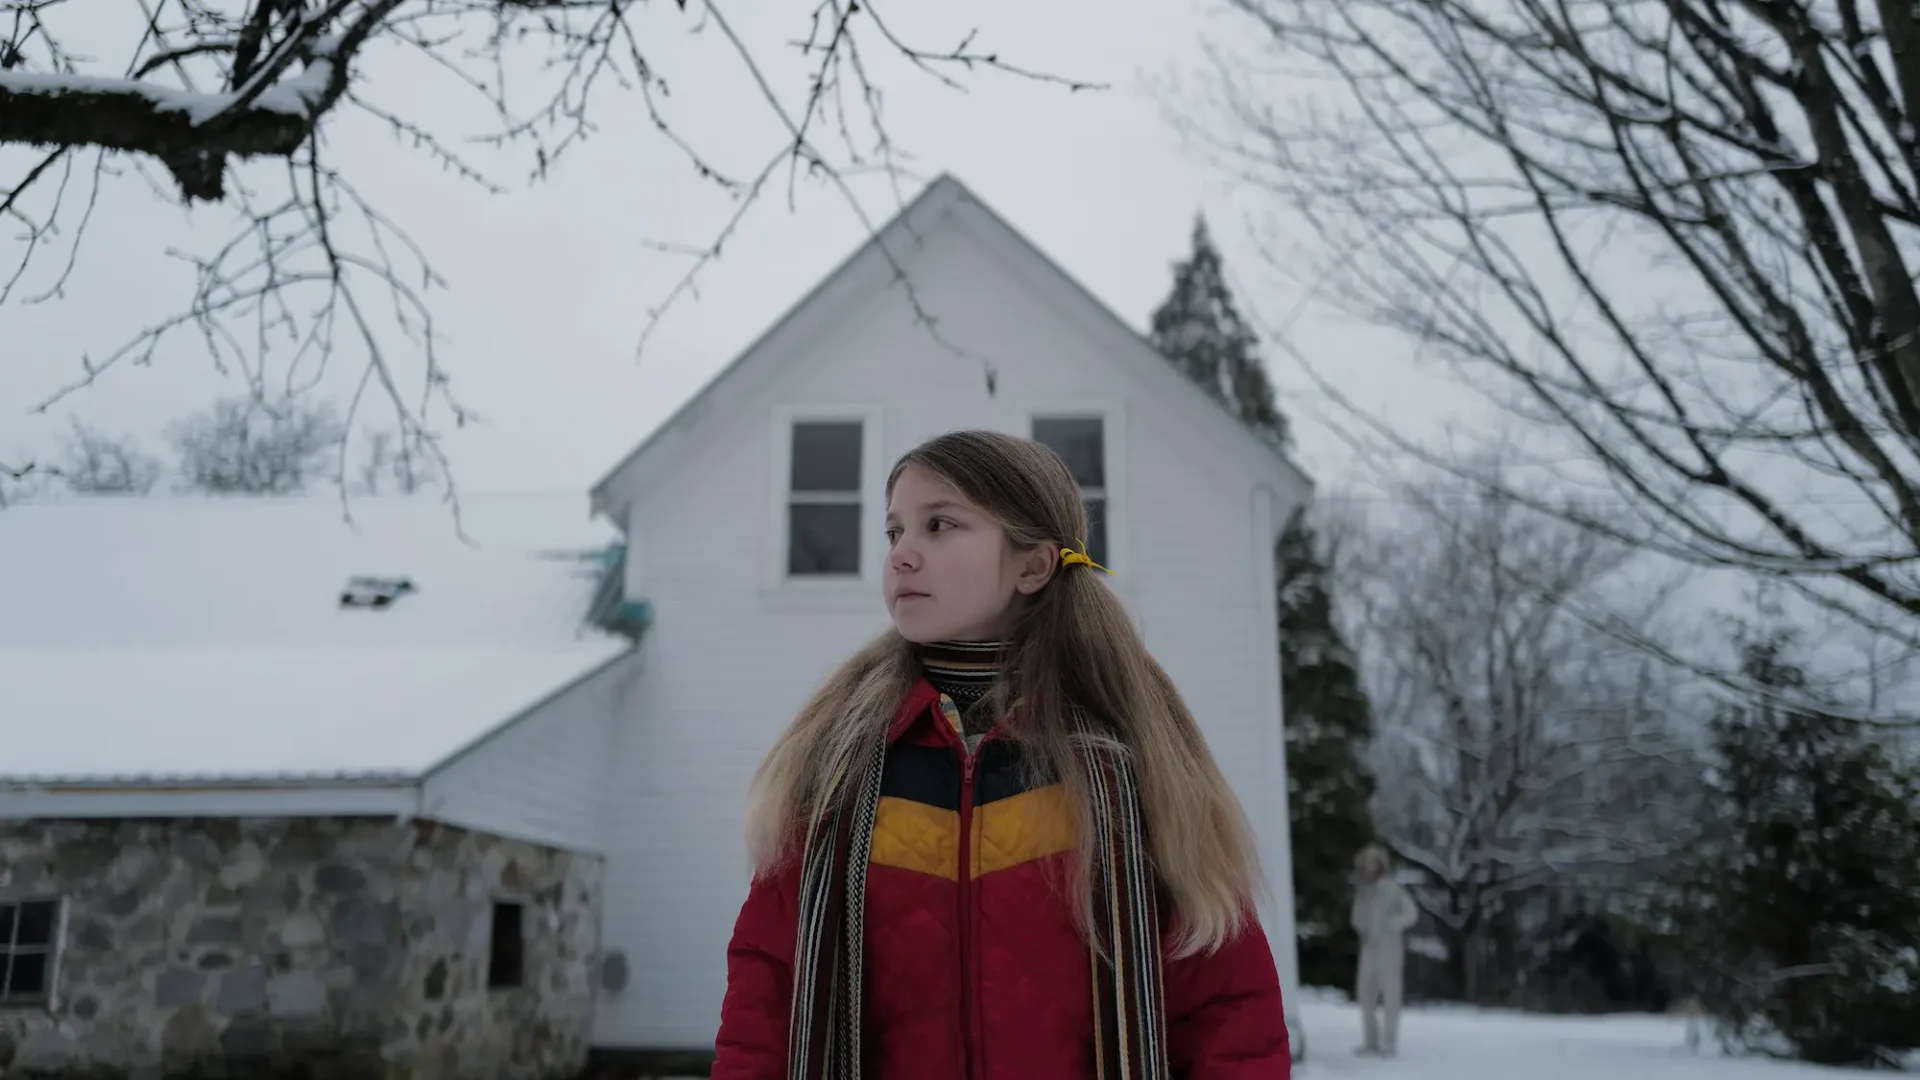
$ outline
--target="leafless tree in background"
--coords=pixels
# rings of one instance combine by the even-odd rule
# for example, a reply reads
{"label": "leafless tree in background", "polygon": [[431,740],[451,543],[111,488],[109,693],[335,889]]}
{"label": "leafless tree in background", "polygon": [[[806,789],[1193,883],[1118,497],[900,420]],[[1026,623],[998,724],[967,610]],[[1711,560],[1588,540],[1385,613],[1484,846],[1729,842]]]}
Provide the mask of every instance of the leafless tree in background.
{"label": "leafless tree in background", "polygon": [[347,429],[332,404],[319,399],[296,399],[270,403],[246,396],[217,400],[207,412],[180,421],[169,434],[177,455],[176,471],[185,490],[209,494],[290,495],[308,492],[325,477],[335,476]]}
{"label": "leafless tree in background", "polygon": [[359,464],[359,487],[364,494],[374,495],[386,493],[414,495],[432,486],[436,478],[432,454],[402,433],[386,427],[368,430],[362,441]]}
{"label": "leafless tree in background", "polygon": [[[1920,643],[1920,296],[1915,280],[1920,208],[1920,11],[1908,3],[1849,0],[1575,0],[1234,0],[1263,58],[1223,57],[1217,70],[1227,118],[1214,148],[1315,232],[1327,261],[1314,267],[1330,297],[1463,371],[1468,382],[1562,437],[1618,491],[1612,510],[1552,507],[1600,534],[1783,582],[1817,603],[1914,647]],[[1282,96],[1255,72],[1279,56],[1292,96]]]}
{"label": "leafless tree in background", "polygon": [[160,479],[163,469],[158,459],[146,453],[129,437],[111,435],[75,420],[56,457],[46,466],[46,472],[65,489],[77,494],[144,495],[150,493]]}
{"label": "leafless tree in background", "polygon": [[1483,1000],[1494,991],[1487,980],[1515,975],[1515,959],[1497,955],[1500,942],[1539,930],[1515,926],[1528,902],[1558,893],[1603,893],[1623,887],[1665,853],[1670,836],[1661,826],[1697,779],[1684,732],[1670,718],[1675,682],[1664,669],[1594,626],[1580,611],[1602,591],[1625,584],[1628,552],[1618,544],[1495,494],[1442,484],[1406,487],[1362,521],[1345,525],[1343,579],[1375,714],[1376,824],[1395,850],[1424,877],[1415,892],[1447,945],[1452,992],[1465,1000]]}
{"label": "leafless tree in background", "polygon": [[[884,55],[957,87],[956,77],[986,69],[1081,89],[1089,85],[1022,69],[972,39],[927,48],[897,35],[873,0],[822,0],[792,7],[797,47],[810,62],[811,78],[793,102],[776,90],[725,14],[720,0],[355,0],[0,0],[0,212],[23,236],[18,264],[0,268],[0,304],[56,299],[81,254],[103,179],[124,165],[165,170],[155,190],[232,208],[238,222],[226,244],[182,256],[194,268],[194,286],[177,313],[104,355],[85,359],[77,378],[38,406],[42,409],[126,362],[144,362],[174,336],[202,341],[221,371],[238,370],[262,401],[311,385],[330,358],[345,355],[366,366],[345,417],[350,426],[368,389],[391,400],[404,436],[440,455],[425,427],[429,407],[444,406],[456,425],[466,420],[434,327],[431,292],[444,286],[429,257],[336,166],[325,135],[351,114],[390,130],[417,149],[421,166],[450,172],[496,192],[507,189],[457,149],[463,140],[524,153],[527,172],[538,180],[601,126],[611,95],[634,94],[655,129],[695,172],[736,197],[737,209],[710,246],[694,251],[687,274],[639,329],[642,344],[661,310],[686,293],[769,186],[803,173],[835,185],[866,218],[842,176],[856,167],[899,172],[870,69]],[[699,30],[725,38],[785,134],[751,175],[733,175],[710,162],[695,145],[693,127],[738,131],[738,116],[690,117],[649,59]],[[476,96],[498,126],[479,135],[430,129],[420,103],[463,91]],[[377,57],[390,75],[378,85],[356,77]],[[403,386],[402,360],[423,372],[418,386]]]}

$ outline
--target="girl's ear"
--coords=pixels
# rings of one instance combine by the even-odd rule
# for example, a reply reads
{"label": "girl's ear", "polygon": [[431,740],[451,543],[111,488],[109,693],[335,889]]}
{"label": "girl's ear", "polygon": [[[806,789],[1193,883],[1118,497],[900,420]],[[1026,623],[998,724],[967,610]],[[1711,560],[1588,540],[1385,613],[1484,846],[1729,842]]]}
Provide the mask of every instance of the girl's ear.
{"label": "girl's ear", "polygon": [[1018,561],[1017,590],[1024,595],[1033,595],[1048,583],[1061,565],[1057,548],[1049,544],[1041,544],[1020,555]]}

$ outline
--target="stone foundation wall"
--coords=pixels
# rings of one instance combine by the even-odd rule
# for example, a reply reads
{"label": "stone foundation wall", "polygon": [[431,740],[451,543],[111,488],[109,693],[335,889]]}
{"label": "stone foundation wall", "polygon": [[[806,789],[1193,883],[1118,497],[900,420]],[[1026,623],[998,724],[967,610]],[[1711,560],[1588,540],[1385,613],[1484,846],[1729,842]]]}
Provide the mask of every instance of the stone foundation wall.
{"label": "stone foundation wall", "polygon": [[[410,1029],[390,1039],[388,1059],[414,1061],[418,1077],[574,1077],[587,1061],[594,1012],[593,967],[599,948],[601,860],[508,841],[451,827],[424,825],[403,875],[409,944],[400,975]],[[486,988],[492,908],[496,900],[521,903],[526,946],[523,980],[517,989]]]}
{"label": "stone foundation wall", "polygon": [[[600,860],[430,823],[399,824],[389,819],[261,819],[0,822],[0,900],[60,898],[63,918],[51,1006],[0,1009],[0,1076],[121,1077],[335,1076],[417,1080],[464,1077],[534,1080],[575,1075],[585,1060],[593,1013],[591,966],[598,944]],[[524,903],[525,983],[520,989],[489,989],[485,983],[494,902]]]}

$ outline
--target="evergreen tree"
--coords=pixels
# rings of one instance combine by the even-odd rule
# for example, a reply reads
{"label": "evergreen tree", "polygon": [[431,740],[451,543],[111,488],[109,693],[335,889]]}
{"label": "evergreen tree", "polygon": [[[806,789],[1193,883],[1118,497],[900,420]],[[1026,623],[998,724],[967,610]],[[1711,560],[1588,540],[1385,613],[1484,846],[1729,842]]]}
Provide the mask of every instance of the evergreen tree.
{"label": "evergreen tree", "polygon": [[1225,279],[1223,262],[1203,218],[1197,216],[1192,235],[1191,256],[1175,264],[1172,292],[1152,314],[1151,339],[1160,352],[1255,432],[1283,448],[1291,443],[1287,422],[1276,406],[1274,390],[1258,357],[1258,339],[1239,314]]}
{"label": "evergreen tree", "polygon": [[1920,1040],[1913,1018],[1920,1013],[1920,778],[1895,762],[1856,722],[1780,702],[1808,699],[1806,676],[1789,659],[1792,636],[1778,632],[1745,645],[1744,673],[1759,689],[1754,700],[1724,711],[1710,724],[1716,762],[1709,779],[1704,834],[1682,876],[1680,927],[1703,982],[1702,1002],[1720,1019],[1725,1039],[1828,1064],[1891,1065]]}
{"label": "evergreen tree", "polygon": [[[1371,737],[1371,713],[1352,654],[1334,623],[1330,571],[1304,512],[1296,512],[1274,549],[1297,927],[1302,982],[1351,988],[1358,944],[1348,923],[1351,859],[1373,833],[1368,804],[1374,784],[1364,764],[1365,745]],[[1238,312],[1226,282],[1222,260],[1202,217],[1194,225],[1191,256],[1175,264],[1171,293],[1152,315],[1152,341],[1167,359],[1261,437],[1284,449],[1290,444],[1290,432],[1258,354],[1258,341]]]}
{"label": "evergreen tree", "polygon": [[1370,704],[1361,684],[1357,661],[1334,623],[1330,569],[1303,508],[1294,514],[1276,545],[1275,556],[1296,918],[1301,978],[1306,985],[1352,988],[1359,943],[1347,920],[1352,894],[1349,871],[1353,854],[1374,837],[1369,809],[1375,782],[1362,762],[1373,731]]}

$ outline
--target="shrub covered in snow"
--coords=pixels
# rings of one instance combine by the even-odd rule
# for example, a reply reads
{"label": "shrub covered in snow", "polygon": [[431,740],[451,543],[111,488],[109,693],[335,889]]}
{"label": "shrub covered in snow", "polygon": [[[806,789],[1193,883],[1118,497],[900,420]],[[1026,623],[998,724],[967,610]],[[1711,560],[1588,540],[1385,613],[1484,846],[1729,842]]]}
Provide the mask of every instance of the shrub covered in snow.
{"label": "shrub covered in snow", "polygon": [[1777,634],[1748,644],[1744,671],[1756,689],[1752,700],[1725,710],[1711,725],[1718,755],[1698,854],[1683,871],[1676,924],[1692,958],[1705,1006],[1720,1020],[1725,1042],[1821,1063],[1895,1066],[1920,1037],[1920,788],[1920,776],[1894,761],[1858,722],[1823,712],[1812,700],[1805,675],[1788,660],[1791,637]]}

